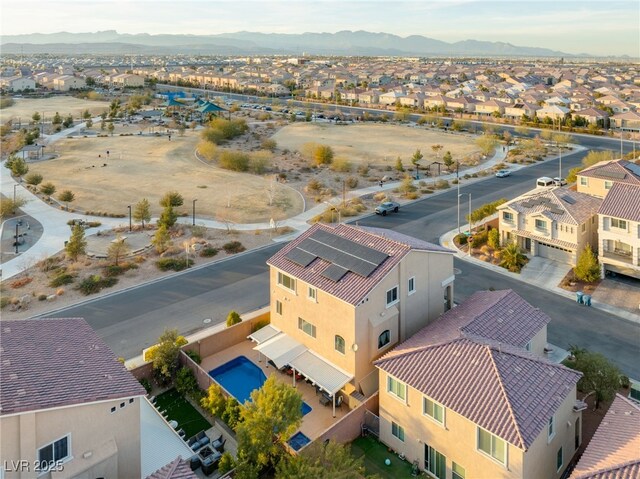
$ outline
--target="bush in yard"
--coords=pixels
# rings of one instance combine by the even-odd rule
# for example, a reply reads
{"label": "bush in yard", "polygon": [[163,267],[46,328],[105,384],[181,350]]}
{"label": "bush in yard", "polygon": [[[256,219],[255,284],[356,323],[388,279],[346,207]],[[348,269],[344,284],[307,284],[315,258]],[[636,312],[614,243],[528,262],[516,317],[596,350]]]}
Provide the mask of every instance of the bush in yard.
{"label": "bush in yard", "polygon": [[222,247],[227,254],[233,254],[242,252],[246,250],[246,248],[238,241],[233,241],[231,242],[225,243]]}
{"label": "bush in yard", "polygon": [[221,419],[234,431],[240,420],[241,407],[238,401],[235,398],[229,397],[226,402],[226,406],[222,414]]}
{"label": "bush in yard", "polygon": [[[471,214],[471,219],[474,223],[478,222],[483,219],[496,213],[497,211],[497,207],[508,201],[505,197],[500,199],[486,204],[475,210]],[[469,216],[467,213],[466,218],[468,222]]]}
{"label": "bush in yard", "polygon": [[330,167],[333,171],[346,173],[351,172],[352,168],[352,165],[347,159],[343,158],[337,158],[331,163]]}
{"label": "bush in yard", "polygon": [[218,473],[222,475],[230,471],[235,468],[235,462],[232,455],[227,451],[225,451],[219,461],[218,466]]}
{"label": "bush in yard", "polygon": [[36,186],[40,184],[42,182],[43,178],[44,177],[40,174],[36,173],[32,173],[27,176],[26,175],[25,181],[27,184]]}
{"label": "bush in yard", "polygon": [[583,251],[580,254],[576,265],[574,271],[576,278],[582,281],[589,282],[593,282],[599,280],[601,276],[601,272],[599,263],[589,244],[587,244]]}
{"label": "bush in yard", "polygon": [[199,253],[201,257],[212,257],[218,254],[219,250],[209,245],[201,249],[200,253]]}
{"label": "bush in yard", "polygon": [[315,164],[319,166],[322,165],[328,165],[332,163],[334,155],[333,149],[327,145],[320,145],[316,147],[316,148],[313,154],[313,160]]}
{"label": "bush in yard", "polygon": [[74,279],[75,279],[74,275],[65,272],[61,272],[63,273],[57,275],[49,282],[49,286],[53,288],[54,287],[58,287],[69,284],[73,283]]}
{"label": "bush in yard", "polygon": [[488,237],[488,233],[485,229],[485,231],[482,231],[474,233],[472,239],[472,247],[474,248],[478,248],[486,243],[487,243]]}
{"label": "bush in yard", "polygon": [[521,269],[526,263],[527,259],[518,245],[514,242],[510,242],[500,252],[501,261],[500,266],[509,270],[509,271],[519,273]]}
{"label": "bush in yard", "polygon": [[500,245],[500,237],[499,230],[494,228],[495,229],[491,229],[488,233],[487,241],[488,245],[494,249],[499,249]]}
{"label": "bush in yard", "polygon": [[131,269],[136,269],[139,267],[133,263],[126,263],[119,265],[109,265],[102,269],[106,277],[115,277],[123,274]]}
{"label": "bush in yard", "polygon": [[173,270],[174,271],[181,271],[193,265],[193,260],[188,259],[184,258],[161,258],[155,263],[160,270],[165,271]]}
{"label": "bush in yard", "polygon": [[187,344],[187,340],[182,336],[178,335],[177,329],[166,329],[159,338],[159,342],[145,353],[144,360],[152,362],[155,376],[163,383],[170,381],[179,365],[178,358],[181,347]]}
{"label": "bush in yard", "polygon": [[191,369],[187,367],[183,367],[176,373],[175,383],[175,387],[178,392],[185,396],[190,396],[196,393],[199,389],[197,381]]}
{"label": "bush in yard", "polygon": [[152,390],[152,386],[150,382],[147,378],[143,378],[139,380],[140,384],[142,385],[145,390],[147,394],[150,394]]}
{"label": "bush in yard", "polygon": [[223,150],[218,156],[218,165],[222,168],[234,171],[244,172],[248,171],[250,165],[251,157],[245,152],[233,150]]}
{"label": "bush in yard", "polygon": [[468,236],[462,233],[461,233],[457,235],[456,235],[454,239],[455,240],[457,240],[458,244],[461,245],[466,245],[468,241]]}
{"label": "bush in yard", "polygon": [[350,189],[355,189],[358,185],[358,178],[354,177],[348,177],[345,182],[347,187]]}
{"label": "bush in yard", "polygon": [[103,278],[99,275],[91,275],[82,280],[77,289],[81,291],[84,295],[88,295],[97,293],[104,288],[111,287],[115,285],[119,280],[116,278]]}
{"label": "bush in yard", "polygon": [[242,321],[240,316],[236,311],[232,310],[233,311],[230,311],[226,319],[226,326],[229,327],[239,323]]}
{"label": "bush in yard", "polygon": [[227,398],[223,392],[221,386],[216,383],[212,383],[209,387],[204,397],[200,401],[200,403],[203,408],[214,416],[222,418],[221,417],[226,407]]}
{"label": "bush in yard", "polygon": [[185,351],[185,352],[189,358],[193,360],[196,364],[201,364],[202,358],[201,360],[201,356],[195,351],[189,350]]}

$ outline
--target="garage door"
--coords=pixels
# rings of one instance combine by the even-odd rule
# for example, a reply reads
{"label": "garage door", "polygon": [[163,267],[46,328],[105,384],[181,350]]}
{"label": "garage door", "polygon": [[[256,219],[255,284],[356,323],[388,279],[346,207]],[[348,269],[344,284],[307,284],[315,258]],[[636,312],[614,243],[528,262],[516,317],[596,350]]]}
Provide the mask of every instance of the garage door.
{"label": "garage door", "polygon": [[537,248],[537,255],[541,257],[547,258],[559,262],[571,264],[573,261],[573,256],[571,251],[560,248],[555,246],[542,243],[538,243]]}

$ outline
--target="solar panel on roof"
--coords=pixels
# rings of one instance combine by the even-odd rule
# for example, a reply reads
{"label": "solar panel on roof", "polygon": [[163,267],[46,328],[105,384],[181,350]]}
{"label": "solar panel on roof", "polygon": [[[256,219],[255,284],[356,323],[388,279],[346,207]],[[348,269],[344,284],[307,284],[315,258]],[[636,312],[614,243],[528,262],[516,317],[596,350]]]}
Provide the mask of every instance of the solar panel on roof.
{"label": "solar panel on roof", "polygon": [[569,204],[575,204],[576,202],[576,200],[572,197],[567,195],[563,195],[559,197],[564,201]]}
{"label": "solar panel on roof", "polygon": [[303,267],[307,266],[318,257],[305,251],[297,247],[287,253],[284,257],[291,261]]}
{"label": "solar panel on roof", "polygon": [[615,179],[624,179],[626,175],[624,172],[616,171],[598,171],[597,174],[601,177]]}
{"label": "solar panel on roof", "polygon": [[316,241],[318,241],[347,253],[351,254],[361,259],[380,265],[388,256],[387,254],[339,236],[322,230],[317,230],[310,238]]}
{"label": "solar panel on roof", "polygon": [[350,271],[336,264],[332,264],[321,273],[321,275],[335,282],[337,282],[345,275]]}
{"label": "solar panel on roof", "polygon": [[322,243],[315,241],[311,238],[306,238],[298,247],[314,255],[332,263],[341,266],[346,269],[354,272],[362,276],[367,276],[376,269],[378,265],[359,258],[348,253],[339,250]]}
{"label": "solar panel on roof", "polygon": [[640,176],[640,165],[634,163],[630,163],[624,166],[630,171],[637,176]]}

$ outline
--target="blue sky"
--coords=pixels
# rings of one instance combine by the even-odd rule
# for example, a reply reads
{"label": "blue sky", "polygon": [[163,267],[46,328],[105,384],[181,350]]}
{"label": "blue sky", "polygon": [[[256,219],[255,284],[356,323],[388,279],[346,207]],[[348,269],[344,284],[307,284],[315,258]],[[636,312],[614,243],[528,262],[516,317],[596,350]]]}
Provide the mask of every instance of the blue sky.
{"label": "blue sky", "polygon": [[212,34],[242,31],[273,33],[332,32],[343,30],[362,30],[391,33],[402,36],[417,34],[449,42],[470,39],[507,42],[517,45],[543,47],[574,53],[640,56],[640,2],[636,0],[609,1],[571,0],[540,0],[536,1],[514,0],[491,1],[475,0],[429,0],[408,2],[389,0],[256,0],[252,1],[226,0],[1,0],[0,23],[2,34],[49,33],[61,31],[78,32],[113,30],[123,33],[173,33]]}

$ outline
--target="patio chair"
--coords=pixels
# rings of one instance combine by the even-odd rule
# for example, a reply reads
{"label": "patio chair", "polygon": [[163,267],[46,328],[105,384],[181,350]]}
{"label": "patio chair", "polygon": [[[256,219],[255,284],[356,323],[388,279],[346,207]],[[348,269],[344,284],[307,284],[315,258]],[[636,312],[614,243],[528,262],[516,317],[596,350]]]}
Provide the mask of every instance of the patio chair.
{"label": "patio chair", "polygon": [[227,439],[223,439],[220,441],[216,441],[211,444],[212,447],[219,452],[223,452],[224,451],[224,447],[226,440]]}
{"label": "patio chair", "polygon": [[201,461],[200,457],[196,454],[191,457],[189,461],[190,468],[193,472],[201,466]]}

